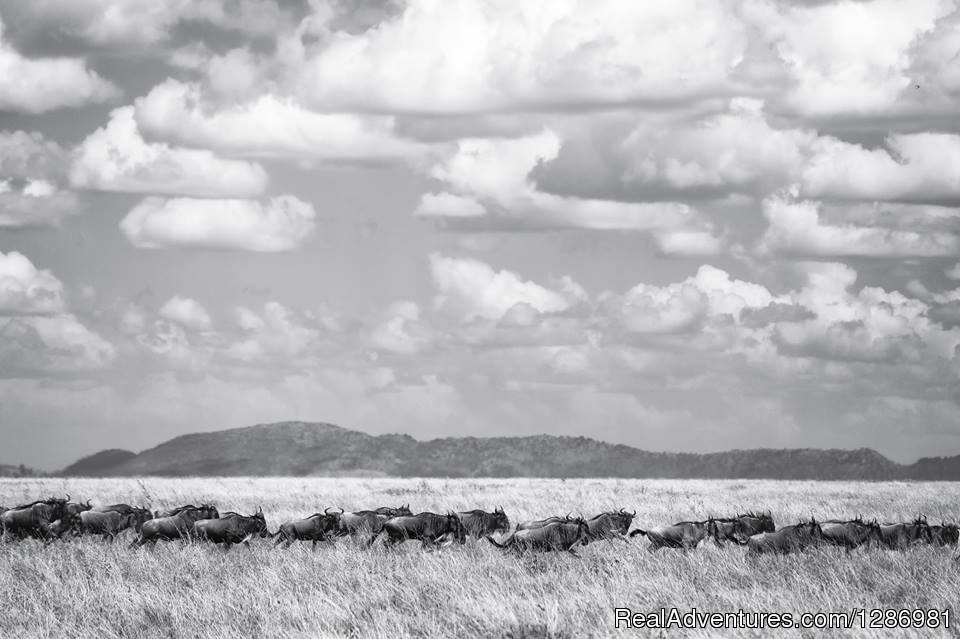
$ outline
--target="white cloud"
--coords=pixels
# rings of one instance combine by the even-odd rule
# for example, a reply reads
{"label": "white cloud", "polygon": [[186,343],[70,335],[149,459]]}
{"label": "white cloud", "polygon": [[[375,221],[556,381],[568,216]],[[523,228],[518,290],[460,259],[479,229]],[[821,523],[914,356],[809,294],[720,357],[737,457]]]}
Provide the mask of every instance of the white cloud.
{"label": "white cloud", "polygon": [[0,318],[0,361],[4,362],[0,370],[0,377],[28,377],[83,373],[95,371],[110,367],[118,353],[113,345],[78,321],[75,316],[68,314],[47,316]]}
{"label": "white cloud", "polygon": [[177,323],[190,330],[197,331],[209,331],[213,325],[210,315],[200,303],[190,298],[174,296],[160,308],[159,313],[163,318]]}
{"label": "white cloud", "polygon": [[881,200],[915,202],[944,202],[960,203],[960,176],[953,169],[960,161],[960,135],[941,133],[892,134],[886,141],[889,150],[881,148],[870,150],[829,137],[820,139],[815,148],[815,153],[804,168],[802,176],[802,191],[805,196],[869,200]]}
{"label": "white cloud", "polygon": [[15,131],[0,131],[0,177],[6,178],[31,179],[54,179],[62,176],[66,169],[66,153],[62,147],[54,141],[45,139],[40,132]]}
{"label": "white cloud", "polygon": [[70,171],[71,182],[75,187],[109,191],[179,195],[199,197],[251,197],[263,193],[267,185],[267,174],[260,165],[248,162],[224,159],[207,150],[196,150],[173,147],[163,143],[147,143],[142,137],[135,121],[133,107],[128,106],[114,110],[107,125],[90,134],[77,149]]}
{"label": "white cloud", "polygon": [[0,180],[0,228],[20,228],[58,225],[62,219],[76,212],[79,208],[78,199],[73,192],[60,190],[46,180],[30,180],[23,182],[21,189],[11,184],[10,180]]}
{"label": "white cloud", "polygon": [[267,302],[259,314],[245,307],[236,308],[239,324],[248,333],[243,339],[231,343],[224,351],[225,356],[232,360],[247,363],[257,363],[272,362],[286,364],[295,363],[315,346],[321,332],[307,323],[291,309],[277,302]]}
{"label": "white cloud", "polygon": [[923,232],[892,229],[878,226],[836,225],[826,224],[821,221],[819,201],[797,200],[790,193],[781,193],[763,200],[763,211],[769,225],[758,246],[761,252],[783,253],[789,255],[831,256],[910,257],[954,256],[960,251],[960,237],[956,233],[931,231]]}
{"label": "white cloud", "polygon": [[412,0],[401,14],[367,31],[355,34],[339,33],[308,50],[299,81],[311,103],[325,109],[345,109],[453,113],[590,104],[610,105],[633,101],[660,102],[709,95],[728,88],[747,44],[745,27],[727,7],[710,2],[683,0],[666,5],[609,1],[585,2],[562,0],[545,5],[496,0],[492,2]]}
{"label": "white cloud", "polygon": [[524,281],[516,274],[507,270],[496,271],[488,265],[478,260],[447,257],[433,253],[430,257],[431,276],[440,294],[435,299],[435,306],[448,309],[466,321],[478,318],[499,319],[515,304],[525,303],[540,312],[548,313],[564,311],[578,302],[576,290],[572,289],[568,293],[549,289],[531,281]]}
{"label": "white cloud", "polygon": [[141,248],[187,247],[244,250],[262,252],[275,252],[292,250],[304,242],[314,230],[316,213],[311,205],[291,196],[277,196],[264,203],[253,200],[227,199],[220,200],[181,198],[167,199],[149,196],[130,211],[120,223],[120,229],[131,243]]}
{"label": "white cloud", "polygon": [[6,254],[0,252],[0,315],[50,315],[64,312],[66,308],[62,283],[49,271],[37,269],[29,259],[19,252],[12,251]]}
{"label": "white cloud", "polygon": [[19,111],[36,114],[61,108],[81,106],[85,104],[109,101],[119,97],[120,92],[117,87],[88,68],[82,59],[66,57],[25,58],[4,39],[4,23],[0,17],[0,111]]}
{"label": "white cloud", "polygon": [[432,339],[428,329],[420,320],[420,310],[417,304],[408,300],[401,300],[390,305],[384,313],[384,319],[372,329],[370,336],[371,345],[378,350],[400,354],[415,354],[429,347]]}
{"label": "white cloud", "polygon": [[430,176],[443,183],[447,191],[423,194],[414,214],[422,217],[434,217],[449,220],[474,218],[491,227],[562,228],[578,228],[600,230],[660,230],[698,232],[700,236],[664,237],[664,250],[706,250],[712,243],[702,235],[711,235],[711,229],[690,206],[678,202],[627,203],[608,200],[560,196],[540,191],[530,178],[530,172],[539,164],[555,158],[560,148],[560,137],[550,129],[537,134],[514,139],[463,139],[458,141],[456,150],[429,170]]}
{"label": "white cloud", "polygon": [[[316,113],[305,109],[290,98],[267,92],[242,103],[217,106],[204,97],[199,87],[170,79],[152,89],[148,95],[136,100],[136,120],[147,133],[187,145],[212,149],[231,155],[257,157],[286,157],[338,161],[396,160],[419,157],[427,149],[426,145],[399,136],[395,129],[395,118],[390,116],[372,116],[349,113]],[[256,79],[250,79],[240,88],[221,88],[221,92],[255,93]],[[227,77],[223,72],[216,77]]]}

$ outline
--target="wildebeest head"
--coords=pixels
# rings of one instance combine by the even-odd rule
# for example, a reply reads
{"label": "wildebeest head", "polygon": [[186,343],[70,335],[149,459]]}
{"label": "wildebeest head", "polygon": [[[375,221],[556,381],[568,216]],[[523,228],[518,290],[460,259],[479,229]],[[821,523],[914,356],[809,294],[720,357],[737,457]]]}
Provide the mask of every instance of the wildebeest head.
{"label": "wildebeest head", "polygon": [[71,515],[78,516],[80,512],[91,511],[92,505],[89,499],[86,503],[74,502],[67,501],[64,507],[65,511]]}
{"label": "wildebeest head", "polygon": [[634,518],[636,514],[636,511],[627,512],[623,507],[617,511],[610,513],[619,533],[623,535],[627,534]]}
{"label": "wildebeest head", "polygon": [[933,537],[931,529],[927,521],[926,515],[919,515],[907,528],[907,532],[908,542],[925,541],[929,543],[933,543]]}
{"label": "wildebeest head", "polygon": [[128,513],[132,518],[132,522],[135,532],[139,533],[140,532],[144,522],[153,518],[153,514],[149,509],[143,508],[134,508]]}

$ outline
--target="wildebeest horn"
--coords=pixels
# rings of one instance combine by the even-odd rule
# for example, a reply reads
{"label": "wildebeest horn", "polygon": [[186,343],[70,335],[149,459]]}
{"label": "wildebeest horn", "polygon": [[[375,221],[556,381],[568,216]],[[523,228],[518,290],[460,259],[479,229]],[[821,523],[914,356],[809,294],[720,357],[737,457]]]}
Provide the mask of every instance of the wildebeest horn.
{"label": "wildebeest horn", "polygon": [[67,494],[66,499],[65,501],[69,502],[71,499],[71,498],[70,494]]}
{"label": "wildebeest horn", "polygon": [[86,505],[87,508],[92,508],[92,505],[90,499],[88,499],[85,505]]}
{"label": "wildebeest horn", "polygon": [[637,511],[635,510],[630,513],[632,514],[630,515],[635,516]]}

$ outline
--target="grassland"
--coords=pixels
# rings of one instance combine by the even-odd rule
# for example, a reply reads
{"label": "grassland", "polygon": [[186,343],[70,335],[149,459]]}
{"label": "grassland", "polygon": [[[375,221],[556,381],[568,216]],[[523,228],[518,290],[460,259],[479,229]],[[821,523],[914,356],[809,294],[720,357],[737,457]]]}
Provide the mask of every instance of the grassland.
{"label": "grassland", "polygon": [[[742,548],[705,545],[693,552],[645,552],[646,540],[595,543],[581,550],[581,560],[568,555],[509,558],[482,541],[424,554],[414,542],[394,551],[364,550],[348,540],[311,552],[309,544],[282,550],[263,539],[250,551],[171,543],[133,550],[122,537],[113,546],[91,538],[47,545],[32,541],[0,545],[0,637],[313,637],[661,636],[648,630],[614,629],[614,607],[650,612],[661,607],[726,612],[739,610],[791,612],[847,611],[853,608],[947,608],[960,613],[960,562],[953,561],[954,549],[923,547],[900,552],[871,549],[846,555],[837,549],[818,549],[794,556],[747,558]],[[641,527],[746,510],[771,510],[779,526],[814,515],[820,518],[856,516],[904,521],[923,511],[932,522],[960,518],[960,484],[737,481],[569,480],[447,480],[282,478],[166,479],[0,479],[0,504],[8,505],[55,493],[106,503],[122,501],[161,508],[188,502],[212,502],[222,509],[250,512],[262,505],[270,528],[335,504],[348,509],[410,503],[413,511],[504,507],[512,521],[570,511],[588,514],[622,506],[638,512],[634,523]],[[768,631],[667,631],[666,636],[943,636],[952,631]]]}

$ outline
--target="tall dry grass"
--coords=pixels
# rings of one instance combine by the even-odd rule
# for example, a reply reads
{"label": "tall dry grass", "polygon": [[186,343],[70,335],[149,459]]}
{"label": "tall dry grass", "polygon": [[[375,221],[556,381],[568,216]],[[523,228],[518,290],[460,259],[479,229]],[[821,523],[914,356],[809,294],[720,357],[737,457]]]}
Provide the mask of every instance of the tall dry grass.
{"label": "tall dry grass", "polygon": [[[960,562],[953,561],[954,549],[922,547],[904,551],[819,549],[792,556],[749,558],[737,547],[716,548],[709,542],[690,554],[667,549],[648,554],[645,540],[595,543],[581,550],[582,559],[564,555],[509,557],[482,541],[424,554],[414,542],[391,552],[379,546],[367,551],[347,539],[311,552],[309,544],[276,550],[267,539],[229,552],[201,545],[162,542],[154,548],[130,549],[128,536],[111,545],[92,538],[46,545],[35,541],[0,544],[0,637],[247,637],[652,636],[649,631],[614,629],[614,607],[650,612],[661,607],[726,612],[739,610],[795,612],[848,611],[852,608],[950,608],[957,611]],[[744,481],[343,479],[297,478],[145,479],[28,479],[0,481],[0,504],[8,506],[54,493],[106,503],[127,502],[161,508],[188,502],[213,502],[222,510],[250,512],[262,505],[272,530],[280,523],[336,505],[349,509],[409,503],[414,511],[504,506],[512,521],[571,511],[588,515],[619,506],[637,510],[635,524],[641,527],[746,510],[770,510],[780,526],[814,515],[820,518],[856,516],[903,521],[923,512],[933,521],[960,517],[960,484]],[[667,632],[667,636],[938,636],[947,631],[775,631],[765,630]]]}

